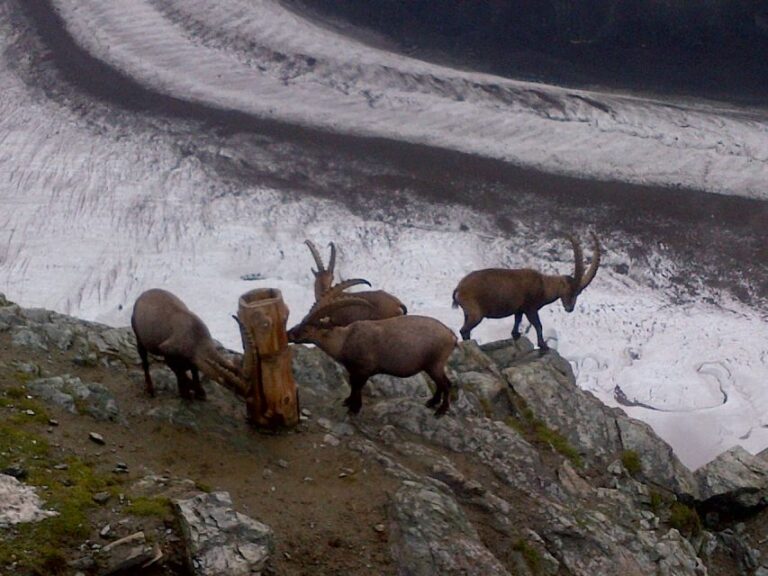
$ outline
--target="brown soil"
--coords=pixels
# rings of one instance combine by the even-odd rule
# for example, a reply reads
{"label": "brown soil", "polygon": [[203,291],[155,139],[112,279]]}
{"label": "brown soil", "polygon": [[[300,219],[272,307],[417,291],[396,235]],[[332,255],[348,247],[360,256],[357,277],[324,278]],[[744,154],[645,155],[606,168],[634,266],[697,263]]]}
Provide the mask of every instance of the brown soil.
{"label": "brown soil", "polygon": [[[127,485],[151,473],[191,479],[206,490],[227,490],[237,510],[271,526],[276,536],[275,573],[288,576],[309,574],[348,575],[393,574],[386,533],[373,529],[380,524],[387,525],[387,504],[396,484],[378,465],[341,446],[333,447],[322,443],[326,431],[310,419],[293,432],[279,435],[260,434],[245,426],[245,410],[231,414],[219,401],[226,393],[213,391],[214,383],[206,385],[213,399],[193,407],[200,417],[199,431],[183,428],[144,414],[159,403],[185,402],[168,392],[153,399],[145,396],[141,386],[122,369],[76,367],[71,361],[72,353],[39,353],[11,347],[9,334],[0,334],[0,392],[20,385],[19,375],[9,363],[19,359],[38,364],[47,375],[73,374],[86,382],[98,382],[107,386],[115,395],[122,416],[127,417],[128,425],[96,421],[89,416],[73,415],[46,405],[47,412],[61,423],[56,428],[30,423],[23,426],[47,436],[59,458],[74,454],[105,473],[114,468],[116,461],[128,464]],[[93,528],[92,541],[99,542],[98,530],[111,519],[105,509],[95,509],[92,520]],[[98,446],[87,437],[94,430],[105,438],[106,446]],[[154,530],[155,519],[146,519],[147,526],[131,525],[131,530]],[[11,408],[0,408],[0,419],[5,420],[15,411]],[[206,429],[216,419],[216,432]],[[222,426],[221,418],[232,420]],[[342,469],[349,474],[341,478]]]}

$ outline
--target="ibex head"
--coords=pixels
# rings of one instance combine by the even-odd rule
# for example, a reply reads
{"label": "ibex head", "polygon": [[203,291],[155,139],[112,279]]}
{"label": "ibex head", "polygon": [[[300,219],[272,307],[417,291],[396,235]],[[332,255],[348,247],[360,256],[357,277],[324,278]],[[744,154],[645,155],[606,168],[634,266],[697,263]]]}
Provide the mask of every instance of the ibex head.
{"label": "ibex head", "polygon": [[289,342],[298,343],[316,343],[323,333],[338,327],[333,321],[332,313],[339,309],[354,306],[369,308],[374,307],[367,300],[349,297],[321,300],[315,304],[301,322],[290,329],[287,333]]}
{"label": "ibex head", "polygon": [[333,284],[336,255],[336,249],[333,242],[330,243],[331,252],[327,270],[315,245],[309,240],[305,240],[305,243],[308,247],[314,259],[317,269],[312,270],[315,280],[315,294],[316,300],[320,300],[323,293],[330,289]]}
{"label": "ibex head", "polygon": [[594,233],[590,233],[593,239],[593,256],[589,269],[585,272],[584,258],[581,246],[578,240],[573,236],[568,236],[574,251],[575,268],[573,276],[563,276],[564,284],[560,294],[560,298],[565,310],[569,313],[573,311],[579,294],[589,285],[594,278],[600,263],[600,245],[597,237]]}

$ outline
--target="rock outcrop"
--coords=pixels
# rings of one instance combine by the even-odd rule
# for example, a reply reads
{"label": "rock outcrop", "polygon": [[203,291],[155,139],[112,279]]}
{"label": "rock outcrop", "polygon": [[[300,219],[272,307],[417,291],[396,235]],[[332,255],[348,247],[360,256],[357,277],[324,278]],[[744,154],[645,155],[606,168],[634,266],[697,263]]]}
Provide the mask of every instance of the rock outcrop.
{"label": "rock outcrop", "polygon": [[230,495],[226,492],[216,492],[208,494],[201,494],[188,499],[174,501],[186,543],[190,568],[195,576],[219,576],[223,574],[230,576],[257,576],[264,570],[274,547],[272,530],[267,526],[234,510]]}
{"label": "rock outcrop", "polygon": [[[758,522],[768,501],[768,459],[734,448],[693,474],[651,428],[606,405],[578,387],[569,364],[554,351],[541,356],[525,338],[479,346],[473,342],[460,343],[449,364],[449,375],[456,386],[450,414],[438,419],[424,406],[433,385],[423,374],[404,379],[376,375],[365,387],[363,411],[351,419],[341,404],[349,391],[344,370],[316,347],[293,346],[293,366],[305,414],[300,430],[316,429],[323,444],[351,452],[375,464],[399,486],[389,494],[389,544],[397,574],[495,574],[599,576],[632,575],[699,576],[768,571],[761,563],[761,540],[750,538],[748,521]],[[131,330],[80,321],[44,310],[24,310],[0,297],[0,330],[16,353],[7,368],[21,375],[27,394],[60,410],[120,425],[131,413],[130,401],[121,396],[119,409],[108,380],[93,383],[66,373],[52,373],[29,359],[64,350],[75,367],[101,367],[119,373],[141,393],[141,378]],[[173,497],[193,574],[258,574],[266,571],[277,540],[269,527],[236,511],[227,492],[191,495],[195,482],[186,482]],[[144,407],[141,417],[153,417],[194,433],[230,438],[238,420],[243,439],[245,411],[237,399],[209,382],[209,402],[191,403],[178,399],[173,375],[163,366],[152,368],[159,395]],[[148,546],[142,543],[136,557],[147,558]],[[146,481],[148,492],[158,482]]]}

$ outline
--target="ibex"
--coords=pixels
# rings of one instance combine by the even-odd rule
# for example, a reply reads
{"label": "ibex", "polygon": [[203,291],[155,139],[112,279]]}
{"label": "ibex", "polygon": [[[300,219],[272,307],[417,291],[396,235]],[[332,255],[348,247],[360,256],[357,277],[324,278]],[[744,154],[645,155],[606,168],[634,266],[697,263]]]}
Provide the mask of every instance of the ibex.
{"label": "ibex", "polygon": [[362,406],[362,388],[370,377],[376,374],[385,374],[400,377],[407,377],[425,371],[436,383],[436,391],[426,406],[432,408],[436,407],[435,416],[441,416],[449,410],[451,383],[445,373],[446,362],[457,344],[457,338],[451,330],[436,319],[419,316],[407,315],[378,320],[361,320],[346,326],[337,326],[332,323],[333,313],[347,307],[371,307],[370,303],[355,296],[317,304],[300,323],[289,330],[288,335],[289,341],[297,343],[313,343],[345,367],[349,375],[351,393],[344,403],[352,414],[358,413]]}
{"label": "ibex", "polygon": [[594,252],[591,264],[586,273],[580,244],[574,236],[569,237],[573,247],[575,262],[574,275],[546,275],[531,269],[485,269],[472,272],[462,279],[453,293],[453,308],[461,306],[464,312],[464,323],[460,331],[463,340],[470,339],[471,330],[485,318],[503,318],[515,314],[512,336],[516,341],[520,336],[519,327],[524,314],[536,330],[539,349],[543,352],[549,349],[543,337],[538,310],[560,298],[567,312],[572,312],[578,296],[594,278],[600,263],[600,245],[597,237],[593,232]]}
{"label": "ibex", "polygon": [[[362,306],[344,307],[336,310],[332,316],[332,323],[338,326],[348,325],[357,320],[368,319],[372,320],[388,318],[407,314],[407,308],[401,301],[394,296],[382,290],[355,292],[353,296],[367,301],[372,305],[368,307]],[[336,255],[336,248],[334,243],[330,243],[331,252],[327,270],[317,249],[309,239],[304,242],[308,247],[316,263],[317,270],[312,270],[315,277],[314,289],[316,302],[323,301],[327,302],[334,298],[341,296],[344,289],[355,284],[364,284],[371,286],[367,280],[357,280],[352,283],[340,283],[333,286]]]}
{"label": "ibex", "polygon": [[[179,394],[190,399],[193,391],[196,398],[205,400],[206,394],[200,383],[198,370],[228,387],[238,390],[247,389],[238,368],[219,353],[207,327],[199,317],[190,311],[182,301],[170,292],[160,289],[151,289],[142,293],[136,300],[131,320],[131,325],[136,337],[137,347],[145,377],[145,386],[148,394],[154,397],[155,391],[149,371],[148,353],[161,356],[177,378]],[[191,371],[192,381],[188,378],[187,371]]]}

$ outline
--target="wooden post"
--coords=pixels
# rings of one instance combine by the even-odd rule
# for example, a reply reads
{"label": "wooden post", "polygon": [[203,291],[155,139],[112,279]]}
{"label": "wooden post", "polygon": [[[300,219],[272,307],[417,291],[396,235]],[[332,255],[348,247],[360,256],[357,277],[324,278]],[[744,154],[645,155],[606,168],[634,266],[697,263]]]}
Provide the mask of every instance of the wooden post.
{"label": "wooden post", "polygon": [[286,324],[289,312],[279,290],[266,288],[249,291],[240,297],[237,316],[240,324],[244,350],[243,367],[243,376],[251,384],[246,396],[247,411],[250,422],[260,428],[274,429],[294,427],[299,421],[299,409],[296,385],[292,375],[291,357],[286,331]]}

